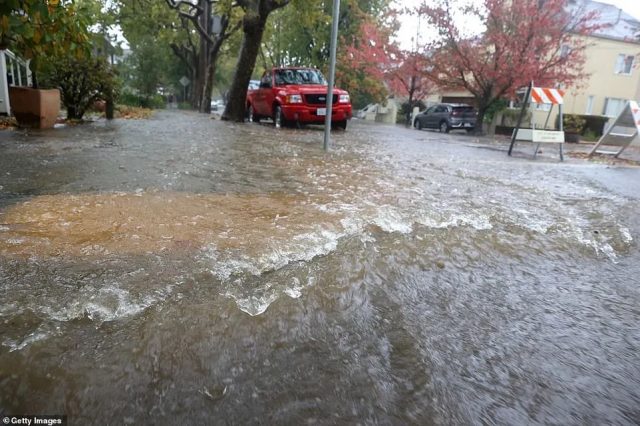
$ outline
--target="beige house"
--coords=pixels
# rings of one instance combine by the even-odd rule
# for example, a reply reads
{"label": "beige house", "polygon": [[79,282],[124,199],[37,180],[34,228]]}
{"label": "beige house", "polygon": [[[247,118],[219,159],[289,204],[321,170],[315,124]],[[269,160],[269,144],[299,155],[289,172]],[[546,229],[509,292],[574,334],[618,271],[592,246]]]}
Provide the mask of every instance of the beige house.
{"label": "beige house", "polygon": [[[616,117],[629,100],[640,100],[640,21],[614,6],[591,0],[570,0],[570,7],[587,11],[598,11],[599,19],[606,27],[588,37],[585,70],[590,76],[587,80],[583,81],[580,88],[569,88],[564,100],[564,114],[599,115]],[[468,92],[449,92],[433,95],[426,101],[430,103],[445,102],[458,102],[473,103],[473,98]],[[533,104],[533,120],[537,123],[544,124],[548,114],[549,106]],[[554,123],[557,113],[557,107],[553,110],[549,123]],[[561,51],[569,47],[562,47]]]}
{"label": "beige house", "polygon": [[565,97],[565,112],[573,114],[600,115],[616,117],[629,100],[640,100],[640,22],[617,7],[589,0],[579,0],[573,2],[576,7],[584,7],[587,11],[595,10],[599,13],[599,18],[606,27],[589,37],[589,45],[586,50],[586,59],[585,70],[590,76],[584,83],[581,89],[570,89]]}

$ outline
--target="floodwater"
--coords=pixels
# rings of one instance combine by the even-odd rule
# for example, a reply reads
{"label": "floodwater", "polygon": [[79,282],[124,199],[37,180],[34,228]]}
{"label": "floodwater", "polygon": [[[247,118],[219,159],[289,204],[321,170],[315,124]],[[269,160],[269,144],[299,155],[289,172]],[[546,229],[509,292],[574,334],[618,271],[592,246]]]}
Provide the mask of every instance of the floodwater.
{"label": "floodwater", "polygon": [[352,122],[347,132],[334,132],[332,152],[324,154],[320,128],[277,130],[268,125],[234,125],[191,113],[161,112],[150,120],[105,122],[40,132],[3,131],[0,141],[0,414],[66,414],[70,423],[155,424],[637,424],[640,420],[640,217],[640,169],[623,169],[547,158],[507,157],[504,151],[476,144],[474,138]]}

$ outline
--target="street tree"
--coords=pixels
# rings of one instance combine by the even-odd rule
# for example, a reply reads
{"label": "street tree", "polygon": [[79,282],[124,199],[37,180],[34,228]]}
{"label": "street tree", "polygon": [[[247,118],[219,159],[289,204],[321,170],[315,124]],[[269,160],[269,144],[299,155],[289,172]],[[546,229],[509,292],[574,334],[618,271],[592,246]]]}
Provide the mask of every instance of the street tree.
{"label": "street tree", "polygon": [[[584,72],[586,36],[596,30],[595,14],[582,11],[569,12],[566,0],[485,0],[461,7],[455,4],[455,0],[438,0],[429,4],[425,2],[414,11],[439,31],[438,38],[424,46],[423,56],[429,65],[423,73],[441,90],[467,90],[474,96],[478,110],[478,122],[482,124],[486,111],[496,102],[505,97],[514,97],[516,91],[534,81],[539,85],[554,87],[559,85],[568,86],[578,84],[588,75]],[[473,35],[464,27],[471,21],[479,22],[484,29],[484,33]],[[478,131],[482,131],[482,126],[477,126]]]}
{"label": "street tree", "polygon": [[346,44],[341,50],[339,56],[339,64],[337,68],[337,79],[343,88],[347,90],[352,96],[352,101],[357,108],[372,102],[384,102],[389,92],[387,81],[389,77],[389,72],[401,61],[400,52],[396,44],[391,41],[394,26],[381,24],[386,20],[366,15],[361,16],[357,31],[350,35],[350,40],[345,36],[342,41]]}
{"label": "street tree", "polygon": [[229,99],[221,119],[232,121],[243,122],[245,117],[245,102],[248,85],[254,70],[268,19],[272,12],[288,5],[293,0],[236,0],[237,4],[241,7],[244,13],[242,20],[243,39],[239,54],[234,77],[229,94]]}
{"label": "street tree", "polygon": [[[391,49],[387,47],[391,42],[389,35],[395,32],[389,6],[390,0],[342,0],[339,15],[340,38],[338,45],[338,60],[336,74],[336,85],[349,90],[354,105],[365,105],[375,100],[383,100],[388,93],[384,80],[380,79],[375,69],[382,69],[380,59],[371,56]],[[275,66],[311,66],[326,72],[329,66],[330,38],[332,14],[332,1],[322,0],[307,0],[303,2],[292,2],[291,6],[274,12],[265,31],[264,38],[259,55],[258,68],[265,69]],[[376,43],[375,47],[369,36],[373,36]],[[367,54],[361,54],[360,47]],[[385,54],[382,60],[388,62]]]}
{"label": "street tree", "polygon": [[[427,78],[424,71],[428,68],[428,64],[423,56],[415,52],[399,51],[398,55],[399,59],[399,64],[393,67],[387,74],[387,80],[390,90],[393,94],[408,98],[407,107],[408,114],[407,119],[410,120],[410,115],[415,105],[422,101],[434,92],[434,85],[431,80]],[[408,120],[407,124],[412,124]]]}
{"label": "street tree", "polygon": [[311,66],[321,69],[327,65],[329,60],[329,48],[332,7],[332,2],[324,0],[306,0],[303,5],[294,2],[291,7],[281,8],[273,13],[264,35],[258,63],[264,69],[276,66]]}
{"label": "street tree", "polygon": [[[182,27],[186,30],[191,44],[181,48],[176,45],[172,46],[174,53],[190,64],[193,71],[194,83],[194,96],[193,101],[194,105],[201,113],[211,113],[211,96],[216,70],[217,61],[224,43],[232,34],[240,28],[241,22],[234,12],[235,8],[243,3],[230,0],[198,0],[194,2],[186,0],[165,0],[168,6],[178,13]],[[190,38],[192,33],[191,29],[195,30],[198,37],[197,45]]]}
{"label": "street tree", "polygon": [[21,1],[0,1],[0,49],[11,48],[27,59],[31,59],[30,66],[32,73],[32,83],[35,88],[39,87],[38,78],[39,66],[42,60],[49,56],[64,55],[74,55],[79,56],[88,54],[90,45],[89,28],[90,22],[86,14],[78,13],[78,9],[72,1],[50,0],[23,0]]}
{"label": "street tree", "polygon": [[131,80],[138,90],[153,90],[147,96],[156,95],[159,87],[173,86],[174,92],[182,93],[182,86],[178,87],[178,82],[182,76],[188,77],[190,81],[184,102],[189,102],[192,107],[202,112],[210,112],[211,94],[217,71],[218,60],[224,49],[224,45],[240,27],[240,11],[231,0],[195,0],[191,1],[173,0],[119,0],[118,9],[119,22],[131,49],[130,71],[133,75]]}

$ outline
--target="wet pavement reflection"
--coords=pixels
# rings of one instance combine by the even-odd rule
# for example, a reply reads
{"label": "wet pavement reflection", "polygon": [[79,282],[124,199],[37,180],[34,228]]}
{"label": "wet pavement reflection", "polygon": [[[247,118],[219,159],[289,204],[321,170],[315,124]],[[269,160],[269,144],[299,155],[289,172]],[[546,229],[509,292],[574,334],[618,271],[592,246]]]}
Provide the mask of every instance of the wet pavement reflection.
{"label": "wet pavement reflection", "polygon": [[334,131],[332,152],[323,153],[321,128],[275,129],[269,125],[224,123],[199,114],[166,111],[149,120],[102,122],[48,131],[3,131],[0,139],[0,414],[43,413],[68,415],[71,424],[97,423],[238,424],[636,424],[640,418],[640,306],[639,197],[640,169],[621,169],[579,162],[507,157],[505,152],[480,144],[473,137],[351,122],[347,132]]}

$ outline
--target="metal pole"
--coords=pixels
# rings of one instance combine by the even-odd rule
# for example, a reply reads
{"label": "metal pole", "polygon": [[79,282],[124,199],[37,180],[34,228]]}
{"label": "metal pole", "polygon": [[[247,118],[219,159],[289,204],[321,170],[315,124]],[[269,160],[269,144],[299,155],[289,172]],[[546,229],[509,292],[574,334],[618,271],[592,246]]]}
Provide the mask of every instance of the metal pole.
{"label": "metal pole", "polygon": [[331,37],[330,60],[330,65],[328,87],[324,137],[324,150],[328,152],[330,144],[330,135],[332,119],[333,91],[335,80],[336,56],[337,46],[340,0],[333,0],[332,28]]}
{"label": "metal pole", "polygon": [[513,148],[514,147],[518,131],[519,130],[527,108],[529,104],[529,101],[533,87],[533,81],[531,81],[526,93],[525,97],[523,101],[523,105],[518,119],[516,127],[513,133],[508,153],[511,157]]}
{"label": "metal pole", "polygon": [[[564,132],[563,117],[563,104],[561,103],[558,105],[559,109],[559,131]],[[559,144],[559,150],[560,160],[562,161],[564,160],[563,151],[563,147],[564,143],[560,143],[562,144]]]}

